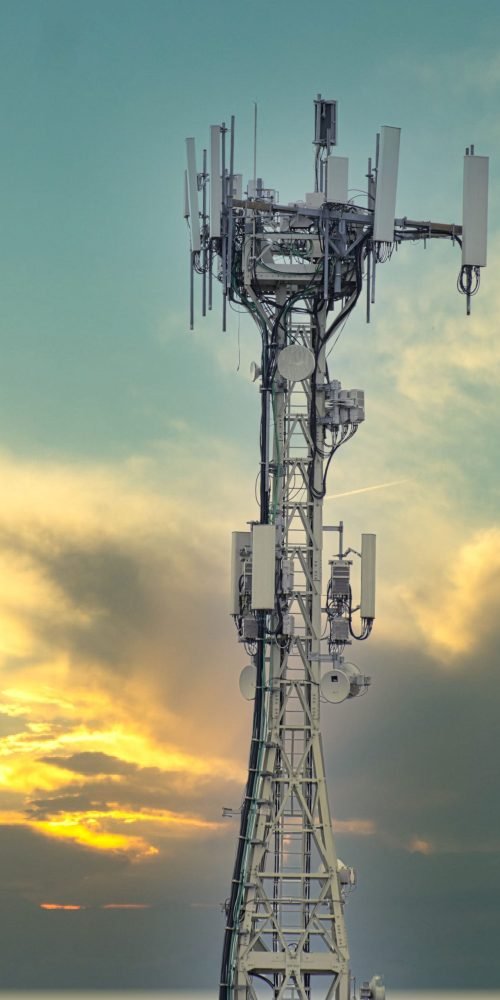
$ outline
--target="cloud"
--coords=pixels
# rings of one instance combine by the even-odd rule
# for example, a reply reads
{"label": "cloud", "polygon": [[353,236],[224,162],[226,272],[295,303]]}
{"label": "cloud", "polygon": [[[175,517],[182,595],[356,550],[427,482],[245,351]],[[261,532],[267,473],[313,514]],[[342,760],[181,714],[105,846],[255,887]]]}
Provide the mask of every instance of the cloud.
{"label": "cloud", "polygon": [[377,490],[385,489],[406,483],[408,480],[396,480],[396,481],[385,483],[362,487],[354,490],[347,491],[342,493],[329,495],[324,498],[330,500],[339,499],[348,496],[352,496]]}
{"label": "cloud", "polygon": [[[433,602],[429,601],[429,595],[420,587],[418,591],[402,588],[401,596],[409,611],[416,620],[425,646],[436,656],[448,663],[454,661],[459,656],[477,649],[480,638],[495,632],[498,626],[495,614],[500,602],[500,528],[491,528],[474,534],[470,541],[465,542],[456,553],[450,565],[434,576],[433,593],[435,597]],[[477,670],[482,670],[479,656]]]}
{"label": "cloud", "polygon": [[142,910],[150,908],[151,904],[143,903],[107,903],[102,905],[101,909],[108,910]]}
{"label": "cloud", "polygon": [[[185,940],[192,935],[192,917],[214,909],[230,884],[235,828],[220,824],[220,803],[239,805],[245,774],[251,707],[239,703],[236,679],[242,657],[225,614],[230,531],[253,515],[253,460],[179,422],[169,428],[170,440],[147,455],[108,465],[0,460],[4,491],[0,500],[0,555],[7,585],[0,597],[4,688],[0,706],[6,731],[0,763],[5,798],[2,842],[7,851],[8,883],[21,898],[85,908],[78,918],[146,919],[163,907]],[[367,698],[356,699],[335,717],[334,739],[325,725],[325,744],[331,758],[333,801],[340,817],[333,825],[347,862],[368,859],[362,876],[370,882],[372,867],[395,894],[395,863],[418,897],[417,867],[493,855],[496,848],[477,783],[477,763],[497,760],[492,704],[496,687],[489,654],[496,589],[496,508],[483,487],[478,511],[476,465],[487,453],[498,402],[493,383],[497,355],[490,333],[497,302],[466,320],[446,324],[438,302],[443,273],[439,268],[418,322],[399,286],[390,317],[382,308],[369,352],[363,334],[351,359],[352,341],[345,348],[346,377],[364,360],[350,384],[366,384],[369,421],[333,466],[326,521],[345,517],[348,541],[356,549],[360,529],[379,533],[379,614],[362,669],[374,679]],[[17,850],[32,859],[27,872],[9,862]],[[397,490],[366,490],[372,483],[403,481]],[[469,682],[472,665],[480,674],[471,696]],[[163,915],[159,940],[169,931]],[[476,481],[471,495],[463,484]],[[53,922],[59,914],[40,913]]]}
{"label": "cloud", "polygon": [[410,75],[423,87],[435,94],[436,87],[449,93],[464,96],[473,93],[480,94],[482,98],[496,92],[500,87],[500,58],[496,50],[488,52],[483,49],[471,46],[449,52],[440,52],[439,59],[426,60],[420,56],[415,62],[411,57],[405,58],[400,67],[407,80]]}
{"label": "cloud", "polygon": [[333,828],[336,833],[349,834],[356,836],[373,836],[376,832],[376,826],[374,821],[370,819],[345,819],[347,820],[333,819]]}
{"label": "cloud", "polygon": [[47,757],[41,759],[46,763],[85,775],[119,775],[135,773],[139,770],[138,765],[132,762],[122,760],[117,757],[102,752],[84,751],[65,757]]}
{"label": "cloud", "polygon": [[48,910],[80,911],[85,908],[78,904],[68,904],[46,903],[40,903],[39,905],[41,909]]}
{"label": "cloud", "polygon": [[[128,852],[135,858],[153,855],[167,837],[206,835],[219,830],[210,798],[238,794],[245,777],[244,757],[226,751],[239,743],[239,724],[221,701],[216,683],[220,650],[211,644],[217,628],[215,611],[225,600],[227,570],[224,551],[229,549],[229,529],[220,515],[215,486],[221,466],[235,457],[215,441],[196,441],[188,429],[176,427],[162,457],[136,458],[114,466],[84,466],[16,461],[0,455],[0,468],[5,488],[0,501],[0,554],[7,583],[0,598],[0,661],[5,679],[0,699],[4,733],[0,755],[0,783],[16,800],[4,812],[4,822],[34,828],[47,838],[71,840],[99,851]],[[193,456],[199,447],[198,468],[208,476],[203,499],[204,526],[200,529],[200,502],[193,502]],[[177,466],[175,485],[166,496],[161,470],[164,459]],[[212,727],[217,716],[221,722],[219,734]]]}
{"label": "cloud", "polygon": [[427,840],[414,836],[410,841],[408,845],[408,850],[412,853],[418,853],[427,856],[433,853],[434,849],[431,843]]}

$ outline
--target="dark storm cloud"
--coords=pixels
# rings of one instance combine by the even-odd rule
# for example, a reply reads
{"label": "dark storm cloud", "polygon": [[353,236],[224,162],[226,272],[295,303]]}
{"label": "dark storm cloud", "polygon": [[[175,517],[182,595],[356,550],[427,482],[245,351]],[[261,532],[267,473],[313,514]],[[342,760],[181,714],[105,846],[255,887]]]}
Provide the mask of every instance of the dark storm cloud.
{"label": "dark storm cloud", "polygon": [[[0,547],[34,566],[39,574],[56,587],[73,613],[61,614],[58,608],[30,608],[25,624],[44,647],[50,650],[63,650],[69,655],[71,668],[79,674],[84,667],[101,668],[112,676],[140,674],[157,682],[166,694],[175,693],[178,711],[183,712],[191,699],[203,701],[216,712],[220,704],[205,668],[221,659],[221,650],[212,648],[212,641],[231,632],[225,617],[220,614],[220,594],[206,584],[213,572],[213,564],[205,551],[166,526],[160,542],[144,535],[130,542],[125,531],[119,538],[96,538],[94,533],[78,540],[61,530],[0,531]],[[185,641],[188,629],[191,633],[189,646]],[[197,622],[196,630],[191,629],[195,618]]]}
{"label": "dark storm cloud", "polygon": [[[138,678],[155,687],[159,706],[164,705],[179,721],[178,730],[157,734],[163,739],[179,742],[198,753],[224,755],[230,747],[244,762],[246,749],[242,752],[238,711],[241,705],[236,678],[245,661],[233,642],[233,628],[222,602],[219,589],[211,585],[214,569],[209,554],[192,540],[186,544],[183,534],[167,528],[161,544],[146,537],[137,537],[132,544],[125,534],[116,539],[97,539],[92,535],[76,540],[65,533],[31,528],[29,532],[2,531],[1,542],[10,552],[30,562],[62,595],[70,613],[62,615],[57,607],[31,609],[25,623],[40,644],[40,659],[56,650],[67,656],[70,670],[79,683],[85,682],[86,671],[99,672],[118,699],[122,699],[121,678]],[[229,534],[225,550],[229,562]]]}
{"label": "dark storm cloud", "polygon": [[[473,656],[457,658],[446,672],[421,651],[380,643],[375,630],[371,649],[350,654],[374,680],[366,697],[323,709],[323,728],[334,815],[341,820],[373,819],[375,836],[337,835],[340,858],[358,869],[359,887],[347,907],[352,949],[360,975],[383,971],[393,986],[455,985],[459,969],[462,985],[493,986],[499,973],[493,900],[500,891],[496,834],[500,824],[499,798],[487,790],[497,788],[499,681],[494,643],[478,645]],[[207,586],[201,598],[193,591],[188,595],[167,570],[176,563],[170,552],[162,562],[147,546],[129,550],[124,542],[125,561],[113,557],[117,544],[87,546],[80,580],[74,546],[59,538],[60,557],[38,562],[70,599],[89,611],[91,624],[83,626],[41,622],[54,647],[68,648],[79,674],[85,662],[84,634],[92,631],[103,669],[115,676],[120,656],[158,682],[159,699],[172,700],[182,720],[183,736],[210,751],[246,753],[251,707],[241,703],[237,691],[238,666],[242,665],[220,597]],[[213,920],[214,909],[229,890],[237,827],[229,822],[227,832],[193,843],[161,833],[161,856],[134,865],[113,855],[53,843],[53,864],[38,844],[47,838],[21,839],[22,852],[30,850],[39,867],[36,880],[28,867],[24,884],[53,901],[95,906],[108,902],[151,902],[155,911],[134,924],[135,941],[143,943],[131,976],[156,985],[203,986],[216,975],[223,922]],[[86,784],[66,782],[56,793],[34,792],[29,806],[31,819],[95,809],[105,812],[113,801],[125,807],[185,810],[187,803],[208,817],[220,818],[220,805],[239,806],[242,789],[219,778],[190,784],[184,776],[134,764],[104,752],[45,755],[54,770],[68,769]],[[93,986],[122,983],[116,957],[119,942],[127,942],[132,925],[104,924],[99,920],[82,924],[46,924],[53,935],[73,949],[85,926],[85,955],[98,954],[91,969],[66,957],[43,971],[41,954],[33,963],[40,984]],[[481,982],[467,979],[458,932],[460,911],[475,928],[481,955]],[[180,962],[195,928],[211,949],[199,971]],[[106,588],[100,589],[101,614],[94,615],[93,564],[98,573],[109,554],[110,566]],[[130,575],[136,615],[127,602],[110,592],[117,574]],[[427,947],[425,962],[416,967],[415,948]],[[164,934],[177,943],[164,958]],[[161,668],[168,631],[169,669]],[[46,880],[44,868],[53,873],[56,860],[62,874]],[[198,571],[210,580],[200,552]],[[118,657],[107,652],[107,642],[116,642]],[[45,914],[68,921],[72,914]],[[136,636],[142,643],[130,655]],[[64,857],[75,858],[73,867],[65,864]],[[3,919],[9,942],[7,910]]]}
{"label": "dark storm cloud", "polygon": [[98,809],[101,812],[109,811],[110,807],[102,796],[97,799],[87,792],[76,792],[67,794],[60,794],[42,799],[35,799],[29,800],[26,810],[27,815],[34,819],[44,819],[50,816],[61,814],[79,813]]}
{"label": "dark storm cloud", "polygon": [[477,852],[500,849],[500,796],[484,794],[498,786],[500,751],[500,728],[497,721],[500,701],[500,676],[497,665],[496,642],[456,661],[453,668],[439,669],[429,657],[388,647],[376,649],[375,639],[367,669],[373,676],[373,684],[366,697],[324,710],[325,742],[335,781],[336,812],[341,816],[361,813],[375,819],[380,832],[395,844],[408,845],[413,835],[428,840],[434,850]]}
{"label": "dark storm cloud", "polygon": [[84,751],[67,757],[53,756],[40,758],[43,762],[84,775],[94,775],[101,774],[118,775],[131,774],[138,770],[138,766],[134,763],[122,760],[117,757],[102,752]]}
{"label": "dark storm cloud", "polygon": [[27,720],[19,716],[11,716],[6,714],[0,713],[0,738],[7,736],[14,735],[26,731],[28,724]]}
{"label": "dark storm cloud", "polygon": [[[395,986],[410,988],[446,987],[493,988],[500,977],[500,960],[495,943],[500,927],[494,901],[500,897],[500,804],[499,787],[500,728],[498,722],[500,683],[495,639],[457,660],[445,670],[420,652],[377,644],[374,636],[372,650],[360,652],[358,662],[374,681],[366,697],[323,709],[325,753],[334,816],[373,819],[376,833],[369,837],[357,837],[341,832],[336,837],[340,858],[358,870],[358,888],[352,896],[347,911],[353,953],[365,957],[364,976],[382,969]],[[469,963],[462,947],[465,922],[482,962]],[[425,959],[415,962],[415,947]]]}
{"label": "dark storm cloud", "polygon": [[[32,563],[43,576],[59,589],[69,604],[85,616],[85,621],[65,620],[49,611],[30,612],[30,626],[42,641],[54,648],[65,648],[79,661],[96,661],[125,672],[130,665],[130,646],[137,646],[138,639],[157,624],[159,616],[159,567],[152,551],[145,545],[130,545],[124,538],[117,541],[90,537],[83,541],[44,531],[17,534],[4,531],[1,538],[2,547]],[[162,614],[168,618],[168,609],[164,605]]]}
{"label": "dark storm cloud", "polygon": [[117,874],[127,869],[130,863],[126,856],[117,852],[109,856],[86,847],[44,836],[24,826],[0,826],[0,851],[2,858],[2,893],[19,892],[23,899],[34,904],[49,901],[87,903],[93,898],[85,891],[85,886],[105,874],[107,878],[115,878]]}
{"label": "dark storm cloud", "polygon": [[[103,772],[77,771],[88,778],[83,788],[80,784],[68,782],[52,795],[34,795],[27,802],[26,810],[28,815],[36,819],[43,819],[56,814],[92,810],[109,811],[114,803],[126,810],[169,810],[179,813],[192,810],[210,820],[220,820],[223,805],[240,805],[240,790],[215,773],[188,784],[185,775],[165,771],[158,768],[149,768],[133,765],[121,772],[117,770],[107,772],[110,778],[119,775],[119,780],[106,780],[106,774],[100,777]],[[64,758],[58,758],[58,766],[65,767]],[[54,763],[54,758],[45,758],[50,763]],[[92,780],[96,776],[100,780]]]}

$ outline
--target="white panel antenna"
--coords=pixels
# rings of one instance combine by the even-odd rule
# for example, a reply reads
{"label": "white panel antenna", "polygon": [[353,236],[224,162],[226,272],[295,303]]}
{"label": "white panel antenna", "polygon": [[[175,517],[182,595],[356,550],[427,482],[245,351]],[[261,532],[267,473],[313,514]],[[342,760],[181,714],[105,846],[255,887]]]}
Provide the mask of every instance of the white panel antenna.
{"label": "white panel antenna", "polygon": [[196,166],[195,143],[194,138],[186,138],[187,155],[189,204],[190,210],[191,238],[192,248],[193,252],[199,252],[201,248],[200,223],[199,214],[198,189],[198,183]]}
{"label": "white panel antenna", "polygon": [[362,534],[361,555],[361,582],[360,615],[362,619],[374,620],[375,616],[375,583],[376,561],[376,534]]}
{"label": "white panel antenna", "polygon": [[472,155],[465,155],[464,160],[463,195],[463,229],[462,262],[463,266],[485,267],[487,260],[487,219],[488,197],[488,179],[489,157]]}
{"label": "white panel antenna", "polygon": [[348,157],[339,157],[331,155],[327,157],[326,180],[326,200],[330,203],[337,203],[346,204],[348,201]]}
{"label": "white panel antenna", "polygon": [[188,182],[188,178],[187,169],[184,172],[184,217],[186,220],[189,219],[189,199]]}
{"label": "white panel antenna", "polygon": [[274,608],[275,602],[275,564],[276,528],[274,524],[254,524],[252,531],[252,580],[251,605],[253,610],[268,610]]}
{"label": "white panel antenna", "polygon": [[381,130],[375,201],[374,225],[373,236],[374,241],[393,243],[394,238],[395,212],[397,185],[400,139],[400,128],[382,126]]}
{"label": "white panel antenna", "polygon": [[210,237],[220,237],[221,221],[222,189],[220,153],[220,126],[213,124],[210,128]]}

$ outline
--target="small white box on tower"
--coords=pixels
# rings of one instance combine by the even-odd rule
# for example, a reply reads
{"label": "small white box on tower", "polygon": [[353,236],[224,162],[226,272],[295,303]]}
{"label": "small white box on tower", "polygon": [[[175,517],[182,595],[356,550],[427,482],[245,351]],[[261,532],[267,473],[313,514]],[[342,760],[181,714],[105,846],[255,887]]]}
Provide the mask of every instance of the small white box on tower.
{"label": "small white box on tower", "polygon": [[326,200],[329,202],[346,204],[348,200],[348,158],[335,156],[332,155],[327,157],[326,185]]}
{"label": "small white box on tower", "polygon": [[310,192],[305,195],[306,202],[306,206],[310,208],[321,208],[325,201],[325,195],[321,192]]}

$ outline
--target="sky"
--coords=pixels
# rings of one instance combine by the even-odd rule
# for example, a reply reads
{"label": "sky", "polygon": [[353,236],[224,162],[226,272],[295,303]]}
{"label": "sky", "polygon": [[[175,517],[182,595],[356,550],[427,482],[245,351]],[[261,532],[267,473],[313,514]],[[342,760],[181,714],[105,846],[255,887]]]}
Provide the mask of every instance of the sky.
{"label": "sky", "polygon": [[188,236],[182,216],[185,136],[207,143],[209,125],[236,116],[236,163],[247,179],[252,169],[253,101],[258,102],[258,171],[286,202],[312,189],[313,100],[317,93],[339,100],[339,155],[349,155],[352,188],[363,190],[367,161],[382,123],[402,127],[397,215],[461,224],[462,155],[467,144],[491,158],[489,262],[470,318],[455,287],[460,261],[458,247],[406,245],[377,274],[377,304],[368,327],[360,305],[331,354],[330,370],[345,386],[365,388],[367,420],[330,472],[325,519],[345,522],[348,542],[356,549],[361,530],[378,533],[378,606],[373,638],[352,656],[373,682],[367,697],[324,710],[325,754],[339,855],[358,870],[358,886],[346,907],[353,966],[358,981],[380,972],[392,988],[495,988],[499,981],[500,802],[498,790],[500,676],[498,670],[500,555],[498,448],[500,353],[498,330],[499,197],[500,7],[495,0],[317,2],[312,9],[293,0],[244,3],[158,0],[0,0],[0,337],[0,852],[0,960],[2,989],[216,988],[224,924],[220,905],[228,895],[238,828],[221,807],[239,807],[245,778],[251,707],[239,697],[238,676],[245,661],[227,612],[230,534],[255,515],[259,400],[248,366],[259,357],[259,338],[249,319],[233,314],[223,335],[218,310],[188,329]]}

